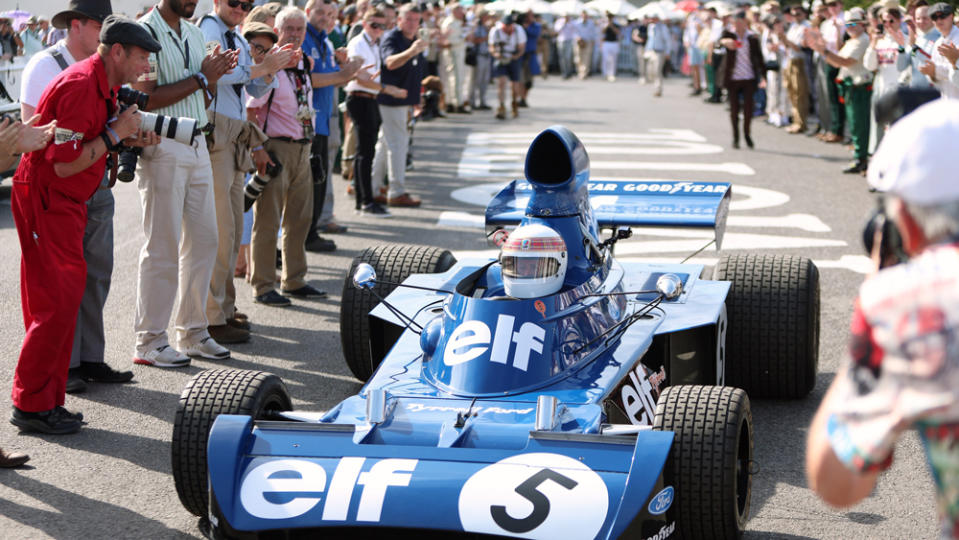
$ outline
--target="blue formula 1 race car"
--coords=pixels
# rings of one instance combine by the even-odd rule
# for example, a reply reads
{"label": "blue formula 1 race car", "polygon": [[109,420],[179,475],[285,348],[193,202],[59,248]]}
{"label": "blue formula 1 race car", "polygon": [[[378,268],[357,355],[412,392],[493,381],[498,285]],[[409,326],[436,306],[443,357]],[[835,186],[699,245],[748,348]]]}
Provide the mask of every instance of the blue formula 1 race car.
{"label": "blue formula 1 race car", "polygon": [[341,327],[344,354],[352,372],[366,383],[360,392],[325,412],[294,412],[284,383],[273,374],[251,371],[216,370],[199,373],[184,390],[177,409],[172,448],[175,484],[183,506],[200,517],[201,530],[210,538],[422,537],[621,538],[738,538],[747,524],[753,472],[753,430],[749,397],[800,398],[812,391],[817,371],[819,328],[819,272],[808,259],[783,256],[734,256],[721,258],[709,280],[699,264],[620,263],[614,256],[615,243],[630,236],[632,226],[709,227],[720,244],[732,191],[726,183],[592,181],[589,177],[589,161],[582,143],[565,127],[553,127],[536,136],[526,158],[525,179],[512,182],[493,199],[486,212],[489,238],[502,249],[498,258],[456,261],[449,251],[426,247],[384,246],[368,249],[355,259],[342,294]]}

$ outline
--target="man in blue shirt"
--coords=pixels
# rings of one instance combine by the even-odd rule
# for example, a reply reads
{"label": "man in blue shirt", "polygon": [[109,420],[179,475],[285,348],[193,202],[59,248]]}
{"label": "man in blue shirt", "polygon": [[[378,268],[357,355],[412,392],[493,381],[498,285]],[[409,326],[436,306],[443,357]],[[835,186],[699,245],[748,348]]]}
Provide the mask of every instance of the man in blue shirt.
{"label": "man in blue shirt", "polygon": [[303,53],[312,59],[312,68],[311,77],[313,86],[312,105],[315,112],[314,124],[315,134],[312,143],[310,159],[313,181],[313,212],[309,230],[306,240],[306,250],[313,252],[328,252],[337,249],[334,242],[318,235],[327,190],[327,180],[329,176],[329,154],[328,147],[330,118],[333,114],[334,94],[337,86],[345,83],[352,79],[359,67],[359,62],[345,62],[341,69],[336,60],[333,47],[325,31],[331,19],[336,17],[337,11],[336,5],[330,0],[309,0],[305,9],[308,21],[307,34],[302,46]]}
{"label": "man in blue shirt", "polygon": [[387,158],[390,180],[387,201],[391,207],[418,207],[422,200],[409,194],[405,187],[405,170],[410,137],[407,127],[411,106],[419,104],[422,80],[426,75],[426,60],[423,53],[428,47],[428,41],[417,38],[417,31],[420,25],[421,13],[415,4],[404,4],[399,11],[396,28],[384,34],[381,45],[381,55],[384,60],[381,75],[381,82],[406,89],[406,96],[400,99],[380,92],[377,101],[382,120],[379,146],[375,154],[373,166],[374,186],[385,177]]}
{"label": "man in blue shirt", "polygon": [[253,124],[248,122],[243,99],[243,92],[258,98],[277,86],[274,74],[291,62],[294,54],[293,45],[276,48],[266,55],[262,63],[253,64],[248,41],[235,30],[252,8],[252,2],[237,0],[214,0],[214,12],[203,17],[199,25],[206,42],[219,43],[222,48],[237,51],[237,66],[217,81],[215,98],[209,105],[207,115],[215,131],[207,138],[213,172],[213,187],[216,211],[218,238],[217,256],[211,280],[206,309],[210,336],[219,343],[238,343],[247,341],[250,337],[248,320],[235,309],[234,270],[242,237],[245,173],[254,162],[262,174],[271,160],[261,146],[267,137]]}

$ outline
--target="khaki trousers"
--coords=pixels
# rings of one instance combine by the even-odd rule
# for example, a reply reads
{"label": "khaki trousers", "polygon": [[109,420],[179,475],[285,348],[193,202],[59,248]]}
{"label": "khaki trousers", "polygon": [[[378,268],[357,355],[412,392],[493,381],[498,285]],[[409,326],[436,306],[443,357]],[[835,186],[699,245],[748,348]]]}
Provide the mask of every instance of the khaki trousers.
{"label": "khaki trousers", "polygon": [[663,86],[663,71],[665,60],[665,53],[653,50],[648,50],[645,52],[646,66],[646,80],[653,85],[657,93],[661,93]]}
{"label": "khaki trousers", "polygon": [[259,296],[275,289],[277,234],[282,223],[282,274],[281,289],[294,290],[304,286],[307,269],[305,242],[312,218],[313,190],[310,160],[310,145],[271,139],[264,144],[265,149],[273,152],[282,166],[281,174],[269,181],[253,207],[254,213],[251,241],[252,274],[251,281],[254,296]]}
{"label": "khaki trousers", "polygon": [[786,88],[792,108],[792,126],[804,131],[807,127],[807,118],[809,110],[809,88],[805,68],[805,61],[801,58],[794,58],[789,60],[784,75],[784,80]]}
{"label": "khaki trousers", "polygon": [[589,41],[577,41],[574,47],[574,57],[579,78],[584,79],[590,75],[593,55],[593,43]]}
{"label": "khaki trousers", "polygon": [[213,186],[218,234],[218,245],[206,308],[207,319],[210,325],[222,325],[234,315],[236,293],[233,280],[235,266],[243,231],[244,195],[245,173],[236,169],[236,159],[237,147],[235,141],[244,127],[245,122],[217,114],[218,135],[224,134],[217,139],[214,147],[210,153],[213,175]]}
{"label": "khaki trousers", "polygon": [[135,316],[136,352],[141,355],[151,349],[170,344],[166,332],[172,314],[180,348],[191,346],[209,336],[205,309],[217,247],[217,229],[211,164],[205,143],[201,140],[193,147],[163,137],[158,145],[145,148],[137,168],[138,186],[143,212],[142,223],[146,241],[140,253],[137,283],[137,302]]}
{"label": "khaki trousers", "polygon": [[405,183],[406,159],[408,153],[410,136],[407,127],[408,115],[410,106],[390,106],[378,104],[382,122],[372,167],[372,183],[375,195],[379,187],[383,185],[388,169],[389,175],[388,198],[392,199],[406,193]]}

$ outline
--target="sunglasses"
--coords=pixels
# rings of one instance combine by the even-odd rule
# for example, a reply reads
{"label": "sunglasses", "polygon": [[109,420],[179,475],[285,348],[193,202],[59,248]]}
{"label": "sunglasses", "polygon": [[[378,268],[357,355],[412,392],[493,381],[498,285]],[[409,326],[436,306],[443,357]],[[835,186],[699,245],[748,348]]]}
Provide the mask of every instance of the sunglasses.
{"label": "sunglasses", "polygon": [[381,30],[385,28],[385,25],[381,23],[375,22],[370,22],[369,24],[370,28],[377,30]]}
{"label": "sunglasses", "polygon": [[231,8],[241,7],[244,12],[248,12],[252,10],[253,6],[253,2],[242,2],[239,0],[228,0],[227,5]]}
{"label": "sunglasses", "polygon": [[259,54],[264,54],[266,53],[271,49],[255,43],[250,43],[250,46],[253,51]]}
{"label": "sunglasses", "polygon": [[847,28],[854,27],[858,25],[860,23],[853,22],[849,22],[851,23],[846,23],[843,25]]}
{"label": "sunglasses", "polygon": [[945,13],[937,13],[930,16],[931,20],[936,21],[941,19],[945,19],[949,17],[950,17],[950,15]]}

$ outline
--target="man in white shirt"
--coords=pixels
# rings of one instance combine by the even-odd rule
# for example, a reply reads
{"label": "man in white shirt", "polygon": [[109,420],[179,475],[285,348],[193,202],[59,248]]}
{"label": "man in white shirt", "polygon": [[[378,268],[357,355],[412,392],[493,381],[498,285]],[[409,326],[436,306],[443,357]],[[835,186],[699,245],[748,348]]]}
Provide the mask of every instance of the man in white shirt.
{"label": "man in white shirt", "polygon": [[929,15],[929,6],[921,6],[916,8],[913,19],[906,22],[909,26],[909,46],[911,69],[911,78],[910,85],[915,88],[927,88],[933,85],[928,77],[920,72],[920,67],[931,59],[933,54],[935,41],[941,36]]}
{"label": "man in white shirt", "polygon": [[920,72],[927,76],[936,88],[940,90],[943,98],[950,99],[959,99],[959,72],[957,72],[956,63],[959,58],[959,30],[953,25],[953,6],[940,1],[929,9],[929,15],[941,35],[934,45],[931,61],[926,63],[920,68]]}
{"label": "man in white shirt", "polygon": [[363,69],[357,73],[357,78],[349,82],[345,88],[347,94],[346,105],[356,130],[357,140],[357,147],[354,159],[354,175],[356,194],[356,211],[362,215],[375,218],[390,217],[390,212],[376,202],[372,190],[372,165],[381,119],[376,99],[379,92],[384,92],[394,97],[405,98],[407,94],[406,90],[390,85],[381,85],[379,75],[382,64],[379,41],[385,30],[385,14],[377,9],[367,11],[362,23],[363,31],[348,42],[347,51],[349,58],[360,58]]}
{"label": "man in white shirt", "polygon": [[[106,174],[100,187],[87,202],[87,219],[83,240],[83,253],[87,268],[86,283],[77,319],[66,387],[67,393],[80,393],[86,389],[86,381],[120,383],[132,380],[132,371],[119,372],[104,363],[105,341],[103,319],[103,308],[110,289],[113,265],[113,232],[114,198],[109,187],[109,179]],[[56,14],[53,18],[54,27],[67,29],[66,37],[44,51],[31,57],[23,73],[20,99],[22,119],[29,119],[34,113],[46,86],[67,67],[96,53],[102,21],[113,11],[109,0],[96,0],[84,2],[71,2],[70,9]]]}
{"label": "man in white shirt", "polygon": [[465,13],[463,7],[456,2],[449,7],[450,12],[440,25],[445,41],[441,57],[443,66],[441,70],[447,101],[447,112],[469,113],[465,105],[467,87],[465,83],[466,69],[465,59],[466,43],[464,34],[465,22]]}

